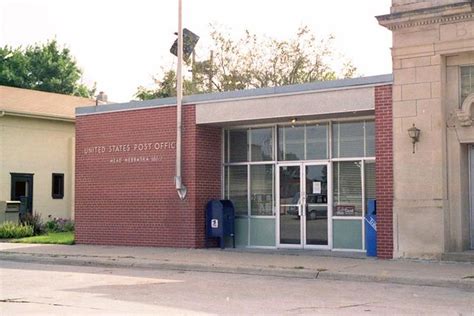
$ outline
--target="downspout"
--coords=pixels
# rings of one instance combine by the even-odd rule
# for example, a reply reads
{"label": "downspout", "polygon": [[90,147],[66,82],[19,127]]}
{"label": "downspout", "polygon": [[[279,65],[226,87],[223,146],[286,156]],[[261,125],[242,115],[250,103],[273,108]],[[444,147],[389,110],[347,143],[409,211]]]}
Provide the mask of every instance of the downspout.
{"label": "downspout", "polygon": [[178,0],[178,45],[177,50],[178,54],[177,71],[177,127],[176,150],[176,170],[175,183],[177,192],[180,199],[184,200],[186,196],[187,190],[182,181],[182,93],[182,70],[183,48],[183,41],[182,18],[182,0]]}

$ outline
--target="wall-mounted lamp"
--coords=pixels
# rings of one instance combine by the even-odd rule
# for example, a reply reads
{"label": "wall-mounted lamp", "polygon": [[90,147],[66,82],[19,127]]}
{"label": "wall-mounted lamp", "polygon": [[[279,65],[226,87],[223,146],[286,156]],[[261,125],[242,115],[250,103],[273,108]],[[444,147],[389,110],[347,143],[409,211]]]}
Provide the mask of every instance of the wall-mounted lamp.
{"label": "wall-mounted lamp", "polygon": [[297,121],[297,118],[292,118],[294,119],[291,119],[290,123],[291,121],[291,127],[293,127],[294,128]]}
{"label": "wall-mounted lamp", "polygon": [[409,137],[411,138],[413,146],[413,153],[415,153],[415,143],[419,141],[420,131],[421,133],[420,129],[416,128],[415,124],[412,124],[414,125],[410,128],[408,130]]}

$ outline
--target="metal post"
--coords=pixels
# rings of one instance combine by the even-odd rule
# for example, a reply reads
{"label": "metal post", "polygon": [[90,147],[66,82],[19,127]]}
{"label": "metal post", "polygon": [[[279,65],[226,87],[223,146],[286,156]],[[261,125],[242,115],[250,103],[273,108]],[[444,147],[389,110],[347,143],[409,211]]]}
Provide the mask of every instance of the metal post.
{"label": "metal post", "polygon": [[177,193],[181,200],[185,199],[187,191],[186,187],[182,184],[182,172],[181,168],[182,158],[182,96],[182,71],[183,49],[183,41],[182,18],[182,0],[178,0],[178,46],[177,50],[178,54],[177,69],[177,128],[176,151],[176,172],[175,181]]}

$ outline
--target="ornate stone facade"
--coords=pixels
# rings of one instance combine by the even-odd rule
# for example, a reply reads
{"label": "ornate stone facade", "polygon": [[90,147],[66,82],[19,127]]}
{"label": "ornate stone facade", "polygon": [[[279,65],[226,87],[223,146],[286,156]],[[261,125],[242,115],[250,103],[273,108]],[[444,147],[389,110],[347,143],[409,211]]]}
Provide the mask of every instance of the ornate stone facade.
{"label": "ornate stone facade", "polygon": [[462,104],[461,109],[456,112],[458,120],[459,120],[461,126],[467,127],[468,126],[472,126],[472,114],[471,116],[472,107],[474,104],[474,93],[471,93],[464,101]]}
{"label": "ornate stone facade", "polygon": [[[461,105],[459,99],[460,65],[474,65],[474,2],[463,0],[437,0],[433,1],[411,0],[393,0],[391,14],[378,17],[379,23],[393,31],[393,46],[392,51],[394,83],[393,90],[394,210],[394,256],[399,257],[439,257],[444,253],[469,249],[469,214],[468,143],[474,142],[474,130],[471,126],[472,122],[470,109],[472,102],[471,98],[466,99],[467,104]],[[421,130],[423,136],[417,144],[416,153],[412,153],[410,140],[406,131],[413,123]]]}

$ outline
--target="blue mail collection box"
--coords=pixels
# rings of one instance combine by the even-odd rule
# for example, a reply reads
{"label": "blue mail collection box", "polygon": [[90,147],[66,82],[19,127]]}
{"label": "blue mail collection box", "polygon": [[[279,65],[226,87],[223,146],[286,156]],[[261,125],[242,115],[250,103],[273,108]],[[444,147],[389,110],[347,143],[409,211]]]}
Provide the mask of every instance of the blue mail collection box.
{"label": "blue mail collection box", "polygon": [[376,199],[369,199],[367,207],[367,213],[365,217],[365,240],[366,242],[367,256],[377,257],[377,228],[376,205]]}
{"label": "blue mail collection box", "polygon": [[235,238],[234,229],[235,213],[233,203],[229,200],[211,200],[207,203],[206,210],[206,247],[208,246],[208,242],[209,238],[220,238],[220,246],[223,250],[225,242],[225,237],[232,237],[233,242],[233,246],[235,249]]}

